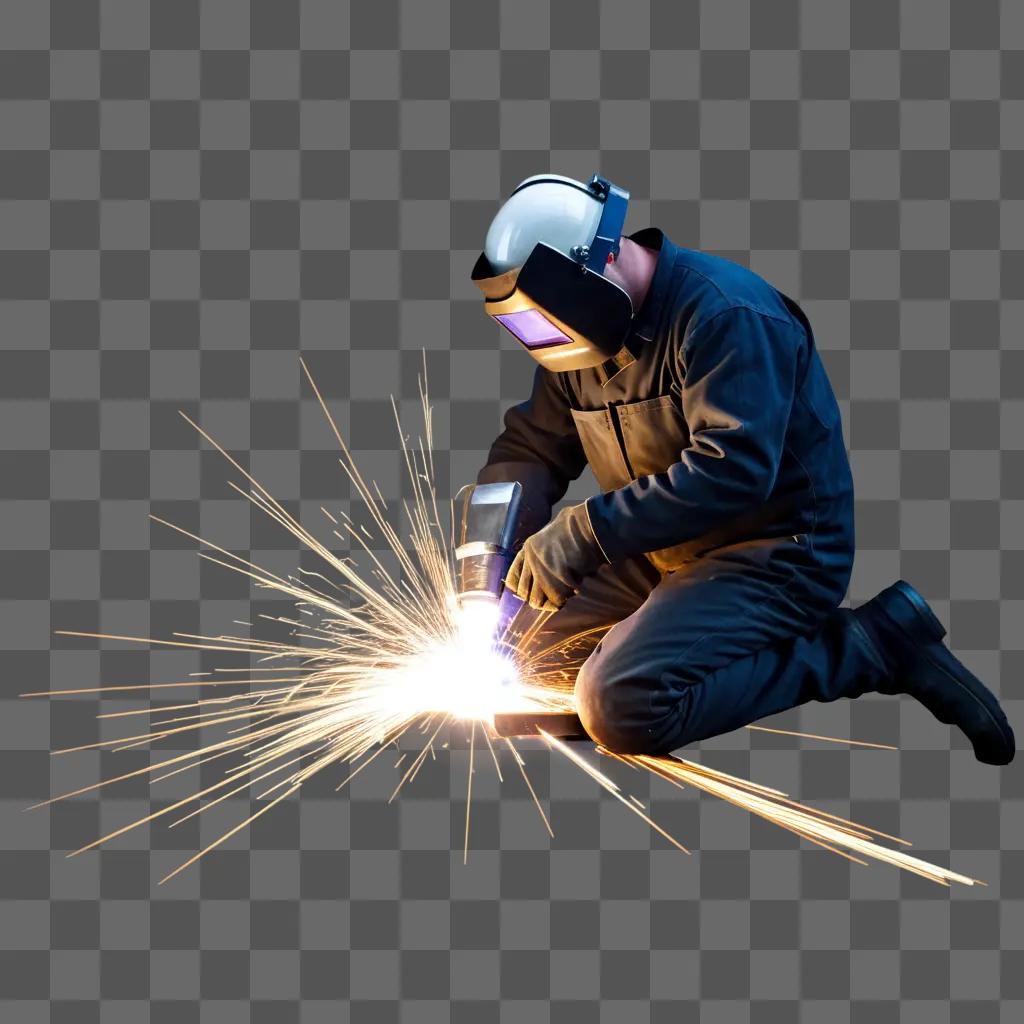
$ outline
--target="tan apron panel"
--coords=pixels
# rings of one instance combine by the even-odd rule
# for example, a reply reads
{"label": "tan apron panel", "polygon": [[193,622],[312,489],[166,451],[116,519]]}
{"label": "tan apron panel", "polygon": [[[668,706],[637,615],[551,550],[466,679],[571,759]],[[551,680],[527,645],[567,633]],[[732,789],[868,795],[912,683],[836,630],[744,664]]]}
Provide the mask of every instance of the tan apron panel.
{"label": "tan apron panel", "polygon": [[[671,394],[643,401],[619,405],[607,409],[584,412],[573,410],[572,414],[588,461],[603,492],[615,490],[642,476],[664,471],[679,460],[681,453],[689,444],[689,433],[681,410]],[[682,544],[648,553],[647,558],[662,572],[671,571],[692,560],[700,550],[706,550],[710,545],[697,541],[689,541]]]}

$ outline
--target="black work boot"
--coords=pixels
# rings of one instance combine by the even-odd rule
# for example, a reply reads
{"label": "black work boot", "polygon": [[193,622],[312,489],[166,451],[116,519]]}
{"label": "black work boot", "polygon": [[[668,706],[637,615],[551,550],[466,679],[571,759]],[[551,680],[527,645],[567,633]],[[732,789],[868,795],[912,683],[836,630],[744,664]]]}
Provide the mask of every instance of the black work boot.
{"label": "black work boot", "polygon": [[917,699],[940,721],[958,726],[972,743],[976,758],[985,764],[1007,765],[1015,755],[1014,734],[996,698],[983,683],[958,660],[942,642],[946,631],[921,594],[909,584],[900,580],[854,611],[853,615],[868,635],[888,672],[876,691],[891,694],[907,693]]}

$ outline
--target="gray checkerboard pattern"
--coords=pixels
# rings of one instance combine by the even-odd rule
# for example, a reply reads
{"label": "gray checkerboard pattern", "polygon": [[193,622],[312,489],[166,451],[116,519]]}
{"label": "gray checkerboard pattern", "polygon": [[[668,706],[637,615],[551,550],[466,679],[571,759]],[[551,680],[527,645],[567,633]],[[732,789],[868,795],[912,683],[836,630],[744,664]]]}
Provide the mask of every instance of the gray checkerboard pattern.
{"label": "gray checkerboard pattern", "polygon": [[250,465],[275,494],[312,523],[320,506],[351,507],[327,431],[299,373],[302,351],[367,468],[390,496],[400,488],[387,395],[416,410],[416,372],[427,349],[443,491],[471,478],[506,406],[524,396],[533,366],[486,324],[466,275],[497,203],[523,176],[547,169],[584,178],[597,169],[632,189],[630,230],[656,223],[677,242],[745,262],[804,303],[842,403],[858,488],[859,554],[849,599],[861,602],[900,573],[920,587],[950,625],[952,646],[1001,693],[1011,719],[1024,730],[1024,6],[1014,0],[608,0],[50,0],[0,1],[0,735],[0,1019],[16,1024],[162,1024],[670,1022],[1003,1023],[1024,1019],[1024,772],[977,766],[964,742],[909,703],[880,698],[780,715],[778,726],[899,743],[900,752],[843,749],[746,731],[704,744],[698,757],[914,840],[916,851],[990,882],[989,888],[945,890],[881,866],[859,868],[717,803],[630,777],[630,786],[697,854],[678,854],[565,763],[531,748],[525,758],[557,832],[549,841],[522,786],[476,774],[470,862],[461,865],[465,745],[424,770],[399,804],[384,805],[396,773],[367,771],[340,797],[326,777],[167,886],[155,881],[251,805],[245,800],[169,831],[157,823],[72,860],[64,853],[185,793],[194,779],[173,780],[157,795],[140,783],[25,814],[27,803],[149,762],[141,751],[50,757],[48,750],[111,735],[94,715],[140,706],[130,695],[19,701],[19,691],[177,680],[214,665],[213,656],[51,636],[59,628],[153,635],[230,631],[232,621],[275,609],[230,574],[198,561],[191,543],[147,521],[152,512],[282,570],[295,566],[299,552],[226,486],[227,468],[176,414],[183,408]]}

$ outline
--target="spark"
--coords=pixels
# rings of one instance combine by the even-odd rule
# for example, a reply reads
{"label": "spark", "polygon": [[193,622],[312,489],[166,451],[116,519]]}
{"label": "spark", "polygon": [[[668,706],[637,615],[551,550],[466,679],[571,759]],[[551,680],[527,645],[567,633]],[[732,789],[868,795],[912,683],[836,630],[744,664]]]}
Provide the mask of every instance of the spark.
{"label": "spark", "polygon": [[[573,685],[591,630],[537,652],[533,643],[546,621],[545,614],[496,643],[497,606],[483,601],[461,605],[456,596],[452,508],[438,499],[435,478],[432,410],[427,395],[425,369],[419,381],[422,433],[413,441],[404,433],[397,404],[392,400],[408,497],[389,504],[376,482],[365,479],[304,359],[299,364],[339,447],[339,465],[351,486],[354,506],[366,516],[321,507],[333,538],[343,541],[349,553],[343,556],[307,528],[203,428],[182,412],[183,419],[224,458],[241,480],[228,482],[234,491],[320,559],[320,568],[281,575],[155,515],[153,521],[196,543],[198,557],[248,578],[256,588],[294,601],[295,617],[263,615],[233,623],[254,631],[266,624],[287,631],[284,638],[174,633],[167,639],[61,630],[60,635],[240,656],[247,664],[191,673],[187,680],[59,689],[22,695],[28,697],[152,693],[180,688],[200,693],[196,698],[99,714],[106,722],[146,722],[123,736],[55,751],[129,750],[198,733],[194,750],[154,755],[150,764],[49,798],[40,807],[148,775],[151,786],[217,761],[225,765],[222,777],[68,853],[72,857],[163,817],[172,828],[248,790],[262,806],[166,874],[165,883],[298,791],[309,778],[334,767],[349,766],[336,788],[340,791],[392,746],[400,751],[391,768],[401,773],[388,802],[414,780],[425,762],[450,747],[445,735],[462,728],[469,732],[463,859],[468,860],[478,730],[487,746],[498,780],[504,782],[492,721],[496,712],[574,710]],[[782,791],[680,758],[616,754],[598,746],[599,760],[642,771],[677,788],[691,787],[772,822],[813,843],[860,864],[879,860],[945,885],[978,881],[878,843],[906,841],[793,801]],[[680,851],[690,851],[651,816],[647,806],[573,745],[542,731],[538,737],[550,752],[566,759]],[[550,837],[554,830],[518,749],[507,736],[504,741]],[[747,727],[820,741],[893,749],[885,745],[751,725]],[[419,749],[411,754],[401,745],[419,735]]]}
{"label": "spark", "polygon": [[474,772],[474,743],[476,730],[474,721],[470,734],[469,759],[466,803],[465,830],[463,858],[463,863],[466,864],[468,860],[470,822],[470,815],[472,791],[472,783]]}
{"label": "spark", "polygon": [[850,745],[889,750],[898,750],[897,746],[866,741],[820,735],[751,724],[744,727],[750,730],[824,741]]}
{"label": "spark", "polygon": [[631,755],[627,758],[677,786],[688,784],[755,814],[831,851],[862,865],[867,864],[866,857],[882,861],[943,885],[954,881],[965,885],[984,884],[960,873],[932,864],[905,852],[878,845],[874,839],[881,838],[908,846],[907,841],[880,831],[798,803],[777,790],[771,790],[694,762],[674,757],[651,757],[643,755]]}

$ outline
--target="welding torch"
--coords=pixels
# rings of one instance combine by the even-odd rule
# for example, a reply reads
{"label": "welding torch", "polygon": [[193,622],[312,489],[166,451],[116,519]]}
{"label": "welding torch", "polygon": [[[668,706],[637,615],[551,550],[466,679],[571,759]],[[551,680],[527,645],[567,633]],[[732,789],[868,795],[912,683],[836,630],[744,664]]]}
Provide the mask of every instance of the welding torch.
{"label": "welding torch", "polygon": [[[515,554],[520,515],[523,509],[523,489],[519,481],[465,485],[455,497],[456,535],[457,600],[461,612],[465,613],[470,622],[478,620],[480,628],[490,629],[494,645],[504,644],[507,629],[525,602],[506,586],[504,580]],[[494,713],[494,728],[500,736],[536,735],[541,728],[550,735],[572,739],[588,739],[577,716],[574,712],[535,710]]]}

